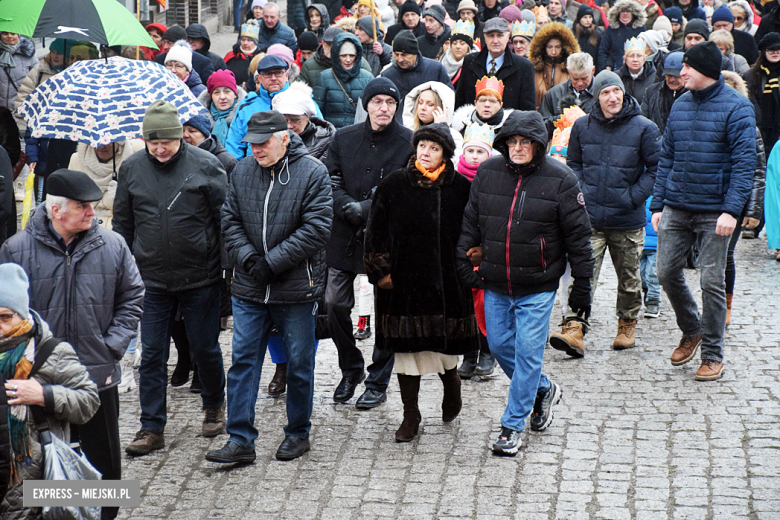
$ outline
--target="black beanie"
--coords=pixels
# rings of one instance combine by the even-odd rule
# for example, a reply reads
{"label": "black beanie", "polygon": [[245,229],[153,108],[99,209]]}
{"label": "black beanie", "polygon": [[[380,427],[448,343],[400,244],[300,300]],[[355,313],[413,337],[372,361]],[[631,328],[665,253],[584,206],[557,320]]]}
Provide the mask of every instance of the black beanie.
{"label": "black beanie", "polygon": [[722,55],[717,45],[714,42],[708,41],[695,45],[686,51],[683,58],[683,63],[696,70],[702,74],[708,77],[716,80],[720,78],[721,70]]}
{"label": "black beanie", "polygon": [[396,35],[393,41],[393,52],[401,52],[407,54],[417,55],[419,51],[419,47],[418,42],[414,34],[408,30],[403,30]]}
{"label": "black beanie", "polygon": [[[593,9],[583,2],[578,9],[574,24],[575,27],[585,15],[590,15],[593,19],[594,15]],[[593,25],[595,28],[595,19]]]}
{"label": "black beanie", "polygon": [[443,158],[448,161],[452,159],[454,155],[456,146],[449,127],[441,123],[435,123],[422,126],[413,134],[413,145],[415,150],[420,141],[425,140],[432,141],[440,144],[443,148]]}
{"label": "black beanie", "polygon": [[692,19],[686,24],[684,31],[684,35],[687,36],[688,34],[695,33],[703,36],[706,41],[709,37],[710,32],[708,27],[707,22],[699,19]]}
{"label": "black beanie", "polygon": [[300,50],[312,51],[316,51],[319,45],[319,42],[317,36],[314,32],[310,31],[305,31],[299,36],[297,40],[298,46]]}
{"label": "black beanie", "polygon": [[400,24],[404,14],[408,12],[415,12],[418,16],[421,15],[421,10],[418,4],[413,0],[408,0],[402,4],[399,10],[398,20]]}
{"label": "black beanie", "polygon": [[167,41],[176,42],[180,40],[187,40],[187,35],[185,29],[178,25],[174,25],[169,27],[167,31],[163,34],[162,39]]}
{"label": "black beanie", "polygon": [[400,101],[400,94],[397,87],[390,79],[381,76],[373,79],[365,86],[362,95],[362,104],[364,109],[366,110],[369,102],[375,95],[386,95],[391,96],[398,104]]}

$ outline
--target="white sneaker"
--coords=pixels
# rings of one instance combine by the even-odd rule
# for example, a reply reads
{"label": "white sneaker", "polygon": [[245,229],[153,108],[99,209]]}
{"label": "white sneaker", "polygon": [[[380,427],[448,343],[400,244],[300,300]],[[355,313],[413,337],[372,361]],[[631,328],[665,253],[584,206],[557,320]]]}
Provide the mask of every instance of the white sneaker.
{"label": "white sneaker", "polygon": [[135,353],[133,354],[132,363],[132,368],[136,368],[140,367],[142,355],[142,350],[140,342],[139,342],[136,347]]}
{"label": "white sneaker", "polygon": [[121,380],[118,386],[119,393],[128,393],[134,391],[137,387],[134,377],[134,371],[129,359],[125,356],[120,362],[121,376]]}

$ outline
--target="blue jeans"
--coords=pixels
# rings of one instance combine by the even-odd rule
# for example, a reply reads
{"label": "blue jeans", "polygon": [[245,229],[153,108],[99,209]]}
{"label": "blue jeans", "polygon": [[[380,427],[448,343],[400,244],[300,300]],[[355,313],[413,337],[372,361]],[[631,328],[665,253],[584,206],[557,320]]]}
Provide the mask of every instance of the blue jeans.
{"label": "blue jeans", "polygon": [[144,310],[141,321],[142,361],[139,370],[139,386],[142,429],[160,433],[164,431],[167,418],[167,364],[170,348],[169,322],[172,313],[178,304],[184,320],[193,359],[199,367],[199,375],[202,385],[201,395],[203,408],[219,408],[225,402],[225,377],[221,350],[219,344],[220,283],[208,286],[179,292],[171,292],[147,288],[144,297]]}
{"label": "blue jeans", "polygon": [[226,428],[231,440],[242,446],[253,447],[259,431],[254,427],[256,403],[263,363],[272,326],[276,326],[283,344],[287,359],[287,390],[286,407],[288,423],[284,428],[285,434],[307,439],[311,426],[310,421],[313,405],[316,306],[314,302],[297,304],[275,305],[258,304],[234,297],[232,298],[234,325],[232,363],[227,375],[228,401],[228,415]]}
{"label": "blue jeans", "polygon": [[240,31],[242,23],[241,17],[241,13],[245,0],[234,0],[234,7],[233,11],[234,23],[234,27]]}
{"label": "blue jeans", "polygon": [[543,356],[548,336],[550,318],[556,293],[555,291],[515,297],[509,296],[486,290],[484,303],[488,342],[491,352],[496,358],[501,367],[511,380],[509,389],[507,406],[501,420],[502,426],[518,431],[523,431],[526,417],[530,415],[537,395],[549,391],[550,381],[542,371]]}
{"label": "blue jeans", "polygon": [[[268,343],[268,349],[271,359],[274,364],[278,364],[287,363],[287,356],[286,356],[284,343],[279,336],[270,336]],[[315,357],[317,351],[318,343],[318,339],[315,342]]]}
{"label": "blue jeans", "polygon": [[[702,334],[701,358],[722,362],[726,311],[725,274],[728,245],[731,237],[716,235],[716,223],[721,213],[691,213],[664,206],[658,229],[657,269],[658,278],[666,293],[675,312],[678,326],[686,338]],[[703,307],[701,315],[684,278],[683,270],[689,252],[694,243],[699,243],[700,281]]]}
{"label": "blue jeans", "polygon": [[643,285],[646,289],[645,303],[660,303],[661,299],[661,289],[657,274],[657,261],[656,263],[657,251],[654,249],[644,249],[640,259],[640,265],[641,277]]}

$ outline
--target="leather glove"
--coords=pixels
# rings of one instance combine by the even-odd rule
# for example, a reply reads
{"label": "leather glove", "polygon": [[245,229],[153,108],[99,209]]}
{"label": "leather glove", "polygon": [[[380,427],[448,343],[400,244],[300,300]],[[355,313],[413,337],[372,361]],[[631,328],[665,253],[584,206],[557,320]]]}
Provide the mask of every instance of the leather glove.
{"label": "leather glove", "polygon": [[260,285],[263,286],[270,284],[274,278],[274,274],[265,258],[258,255],[251,255],[245,263],[245,268],[256,282]]}
{"label": "leather glove", "polygon": [[591,284],[589,279],[579,278],[575,278],[569,295],[568,304],[571,309],[580,318],[587,321],[591,312]]}
{"label": "leather glove", "polygon": [[467,255],[473,267],[477,267],[481,264],[483,257],[483,251],[481,246],[477,246],[468,250]]}
{"label": "leather glove", "polygon": [[363,216],[362,205],[358,202],[353,202],[345,204],[342,208],[342,211],[344,211],[344,215],[346,220],[350,223],[354,225],[359,227],[364,225],[365,221]]}

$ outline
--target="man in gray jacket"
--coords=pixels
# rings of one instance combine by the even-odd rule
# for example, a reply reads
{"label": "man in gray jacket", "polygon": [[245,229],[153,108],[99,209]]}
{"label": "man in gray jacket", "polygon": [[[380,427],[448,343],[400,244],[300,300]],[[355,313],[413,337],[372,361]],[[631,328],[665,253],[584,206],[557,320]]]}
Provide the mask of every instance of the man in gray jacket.
{"label": "man in gray jacket", "polygon": [[[119,395],[117,386],[121,379],[119,362],[135,335],[142,312],[144,286],[130,251],[120,236],[98,224],[91,202],[103,199],[103,193],[93,180],[82,172],[60,169],[49,177],[46,184],[47,198],[34,212],[25,230],[9,239],[0,250],[0,263],[12,262],[21,265],[28,275],[30,304],[49,325],[54,336],[70,343],[98,389],[100,407],[88,422],[72,429],[88,459],[107,480],[121,480],[121,453],[119,435]],[[102,519],[112,519],[117,516],[118,508],[103,508]]]}
{"label": "man in gray jacket", "polygon": [[224,430],[225,380],[221,350],[218,343],[221,278],[219,212],[225,199],[227,176],[219,160],[210,153],[182,141],[183,129],[176,107],[170,103],[159,100],[151,104],[143,118],[143,135],[147,147],[123,162],[120,168],[114,208],[113,229],[124,238],[134,255],[146,288],[141,329],[143,350],[140,370],[141,429],[126,450],[130,455],[143,455],[164,447],[164,430],[167,419],[166,410],[167,366],[170,339],[169,320],[177,305],[183,317],[193,359],[199,368],[202,404],[205,414],[202,430],[203,437],[215,437]]}
{"label": "man in gray jacket", "polygon": [[324,164],[310,156],[298,135],[288,130],[286,118],[277,111],[256,112],[250,119],[244,141],[250,144],[253,156],[242,159],[233,172],[227,200],[222,210],[222,227],[229,258],[235,267],[232,295],[234,324],[232,364],[228,374],[228,440],[224,447],[207,453],[206,460],[219,463],[253,462],[256,457],[254,446],[259,431],[255,428],[255,406],[263,361],[271,330],[274,325],[283,339],[287,363],[288,388],[286,402],[288,424],[284,427],[285,437],[275,454],[278,460],[294,460],[310,449],[309,436],[313,403],[315,328],[318,301],[323,296],[325,274],[324,249],[329,237],[333,214],[330,179]]}

